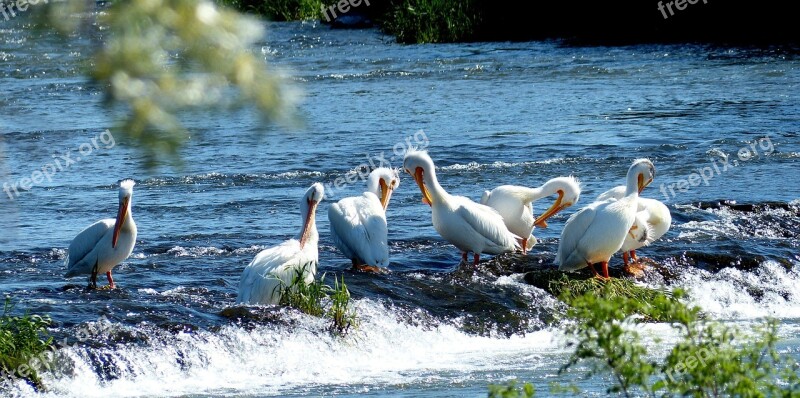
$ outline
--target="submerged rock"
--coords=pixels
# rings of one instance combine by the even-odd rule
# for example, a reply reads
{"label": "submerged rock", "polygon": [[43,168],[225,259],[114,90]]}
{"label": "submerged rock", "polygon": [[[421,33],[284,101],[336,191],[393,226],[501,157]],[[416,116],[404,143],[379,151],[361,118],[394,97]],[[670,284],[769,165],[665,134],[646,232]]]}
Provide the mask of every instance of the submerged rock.
{"label": "submerged rock", "polygon": [[364,14],[356,12],[351,12],[344,15],[342,15],[334,19],[331,23],[331,29],[360,29],[373,27],[373,21]]}

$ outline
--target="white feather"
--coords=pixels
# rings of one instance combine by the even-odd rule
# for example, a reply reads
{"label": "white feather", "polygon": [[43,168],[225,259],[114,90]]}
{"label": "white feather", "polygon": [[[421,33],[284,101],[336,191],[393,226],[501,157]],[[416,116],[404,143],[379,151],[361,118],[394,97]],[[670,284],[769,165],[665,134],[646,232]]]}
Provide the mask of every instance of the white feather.
{"label": "white feather", "polygon": [[507,185],[500,186],[490,191],[485,191],[480,203],[493,208],[501,215],[506,226],[513,234],[522,237],[528,237],[527,248],[531,248],[536,244],[536,240],[532,233],[535,228],[535,218],[533,212],[533,202],[560,192],[563,196],[561,203],[567,207],[572,205],[579,200],[581,190],[579,181],[573,177],[558,177],[549,180],[541,186],[536,188],[530,188],[521,186]]}
{"label": "white feather", "polygon": [[[620,251],[626,252],[638,249],[651,243],[661,238],[670,228],[672,219],[669,208],[661,202],[655,199],[639,197],[637,201],[637,215],[633,226],[636,227],[633,231],[634,237],[628,235]],[[625,191],[625,186],[617,186],[599,195],[597,200],[618,199],[623,198]]]}
{"label": "white feather", "polygon": [[330,206],[328,212],[332,239],[335,245],[347,258],[352,259],[358,263],[381,267],[389,266],[388,231],[385,213],[378,197],[371,192],[365,192],[362,196],[345,198]]}
{"label": "white feather", "polygon": [[244,270],[240,280],[237,299],[237,303],[262,304],[278,304],[281,297],[281,286],[291,286],[299,271],[305,284],[311,284],[314,280],[318,259],[317,242],[306,242],[305,249],[301,249],[298,239],[291,239],[279,245],[260,251]]}

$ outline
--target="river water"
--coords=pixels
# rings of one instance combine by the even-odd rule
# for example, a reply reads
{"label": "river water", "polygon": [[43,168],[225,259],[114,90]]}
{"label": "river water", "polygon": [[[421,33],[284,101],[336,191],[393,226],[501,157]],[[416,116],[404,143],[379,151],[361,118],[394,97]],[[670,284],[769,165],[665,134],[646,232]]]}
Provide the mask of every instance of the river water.
{"label": "river water", "polygon": [[[251,112],[197,113],[187,120],[193,137],[182,152],[183,167],[145,170],[139,150],[104,132],[115,120],[97,87],[87,82],[81,71],[93,50],[91,38],[80,36],[66,42],[30,28],[23,19],[0,24],[0,180],[13,185],[68,151],[81,159],[28,191],[0,198],[0,291],[18,301],[18,310],[52,315],[54,336],[69,343],[57,352],[57,371],[43,374],[49,392],[38,394],[19,381],[3,395],[99,397],[136,396],[266,396],[270,395],[483,396],[488,384],[515,378],[532,381],[544,392],[551,381],[573,382],[577,375],[557,376],[569,353],[558,318],[564,307],[546,292],[523,282],[523,270],[551,265],[562,225],[570,214],[608,188],[621,184],[632,158],[652,158],[658,173],[644,195],[665,201],[673,214],[673,227],[663,239],[639,252],[674,272],[670,286],[688,288],[691,300],[714,318],[744,326],[768,315],[780,319],[784,351],[800,357],[800,173],[800,58],[784,50],[661,45],[614,47],[573,47],[554,42],[399,45],[377,31],[335,31],[313,23],[270,23],[257,51],[275,67],[287,73],[303,95],[300,129],[261,125]],[[410,144],[427,148],[437,165],[441,184],[450,192],[478,200],[484,190],[503,184],[537,186],[553,176],[576,175],[585,189],[578,205],[551,219],[550,227],[536,232],[540,241],[529,258],[510,255],[474,270],[458,268],[459,252],[436,234],[415,183],[405,174],[388,210],[392,273],[378,276],[355,273],[332,245],[325,216],[329,202],[364,191],[360,181],[330,191],[319,209],[320,273],[343,275],[354,297],[361,325],[345,338],[330,336],[323,321],[281,308],[251,309],[244,315],[232,316],[239,275],[257,252],[295,235],[299,228],[298,197],[317,180],[330,189],[337,178],[379,159],[399,168],[403,149]],[[133,213],[140,231],[132,258],[115,269],[116,291],[84,291],[85,279],[63,279],[65,248],[82,228],[100,218],[113,217],[117,204],[116,181],[134,177]],[[604,395],[608,378],[578,382],[589,394]],[[663,324],[646,329],[660,335]],[[551,202],[534,207],[541,213]]]}

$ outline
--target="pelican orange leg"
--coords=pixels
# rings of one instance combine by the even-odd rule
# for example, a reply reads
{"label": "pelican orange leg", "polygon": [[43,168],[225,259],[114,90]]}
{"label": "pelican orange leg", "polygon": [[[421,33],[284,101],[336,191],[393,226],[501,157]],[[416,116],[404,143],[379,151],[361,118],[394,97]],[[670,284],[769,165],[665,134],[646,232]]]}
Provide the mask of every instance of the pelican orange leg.
{"label": "pelican orange leg", "polygon": [[[110,289],[115,289],[115,284],[112,277],[111,271],[108,271],[106,274],[109,284]],[[96,274],[95,272],[95,276],[96,278]]]}

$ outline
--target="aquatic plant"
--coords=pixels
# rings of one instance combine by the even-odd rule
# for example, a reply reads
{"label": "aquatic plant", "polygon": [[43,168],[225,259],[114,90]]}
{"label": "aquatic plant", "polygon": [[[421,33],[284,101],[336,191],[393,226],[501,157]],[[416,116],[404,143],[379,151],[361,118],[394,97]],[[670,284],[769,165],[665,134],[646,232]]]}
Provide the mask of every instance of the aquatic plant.
{"label": "aquatic plant", "polygon": [[326,274],[310,283],[305,283],[305,267],[297,270],[291,284],[281,284],[281,294],[280,305],[287,306],[316,317],[324,317],[330,320],[329,330],[338,335],[345,335],[352,327],[357,326],[357,315],[352,306],[351,296],[342,276],[340,281],[334,277],[334,288],[324,283]]}
{"label": "aquatic plant", "polygon": [[281,292],[279,304],[285,306],[294,308],[302,312],[313,316],[320,317],[324,315],[325,311],[323,305],[323,300],[327,297],[326,290],[330,288],[324,284],[325,273],[320,279],[315,279],[310,283],[305,283],[307,263],[300,268],[295,270],[295,275],[292,280],[291,284],[286,284],[281,280],[280,288]]}
{"label": "aquatic plant", "polygon": [[352,304],[350,293],[345,283],[343,274],[340,282],[334,277],[334,286],[330,295],[331,305],[326,314],[331,320],[330,330],[336,334],[343,335],[347,333],[351,327],[357,326],[357,316]]}
{"label": "aquatic plant", "polygon": [[38,373],[44,353],[51,347],[53,340],[47,329],[51,322],[48,316],[31,315],[27,313],[21,316],[16,316],[11,314],[14,308],[10,298],[6,298],[3,314],[0,318],[0,376],[0,384],[9,378],[22,378],[39,390],[44,389]]}

